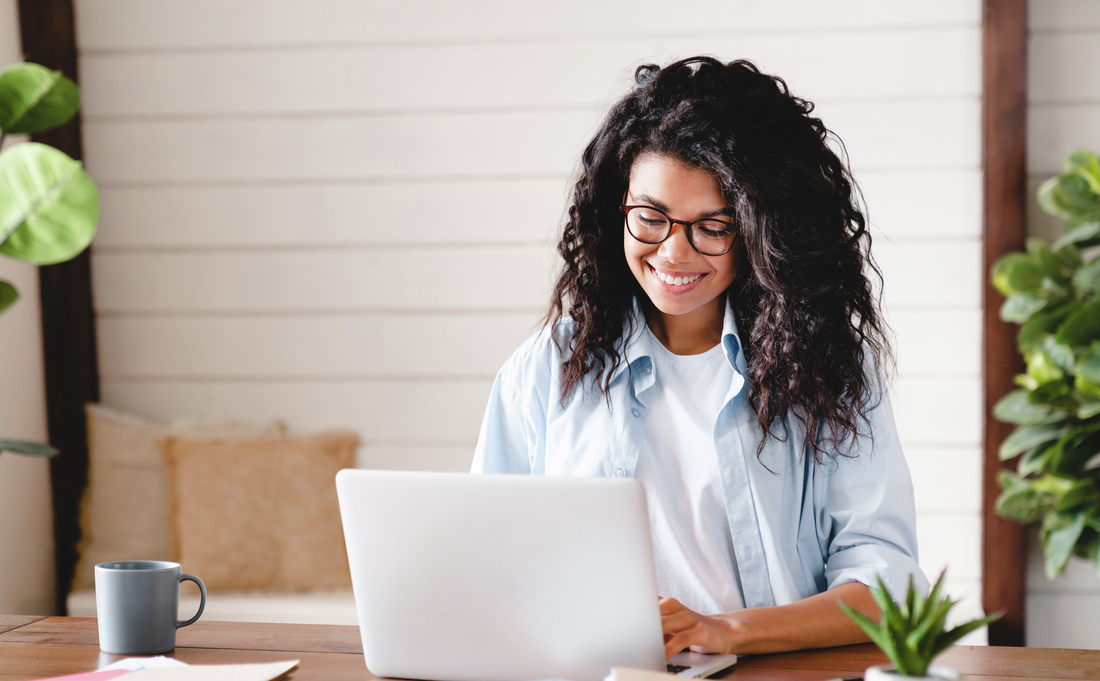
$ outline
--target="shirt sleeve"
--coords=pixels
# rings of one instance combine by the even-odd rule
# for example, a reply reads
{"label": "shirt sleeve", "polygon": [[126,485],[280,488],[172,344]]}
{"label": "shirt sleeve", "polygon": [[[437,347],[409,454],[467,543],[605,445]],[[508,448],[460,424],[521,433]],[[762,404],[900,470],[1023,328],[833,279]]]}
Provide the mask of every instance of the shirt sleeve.
{"label": "shirt sleeve", "polygon": [[869,413],[870,432],[859,437],[850,457],[841,456],[821,467],[815,477],[815,492],[820,538],[827,538],[825,576],[829,588],[850,582],[859,582],[871,586],[877,585],[876,577],[880,577],[895,598],[905,593],[911,576],[914,584],[925,594],[928,590],[928,580],[919,566],[913,486],[897,434],[889,396],[883,389]]}
{"label": "shirt sleeve", "polygon": [[515,352],[498,373],[494,382],[482,423],[471,469],[471,473],[495,473],[538,474],[543,472],[546,426],[546,396],[550,379],[550,357],[546,347],[546,334],[536,334]]}

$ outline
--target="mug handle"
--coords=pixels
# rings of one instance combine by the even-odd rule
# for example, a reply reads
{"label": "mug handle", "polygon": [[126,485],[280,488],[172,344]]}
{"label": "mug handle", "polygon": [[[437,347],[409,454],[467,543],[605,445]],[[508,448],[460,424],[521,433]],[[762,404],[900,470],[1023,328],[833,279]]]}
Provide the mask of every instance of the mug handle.
{"label": "mug handle", "polygon": [[190,625],[197,621],[203,612],[207,595],[205,586],[201,579],[194,575],[183,573],[180,577],[180,583],[187,581],[192,581],[199,587],[201,596],[198,610],[194,616],[183,622],[176,620],[175,624],[177,629]]}

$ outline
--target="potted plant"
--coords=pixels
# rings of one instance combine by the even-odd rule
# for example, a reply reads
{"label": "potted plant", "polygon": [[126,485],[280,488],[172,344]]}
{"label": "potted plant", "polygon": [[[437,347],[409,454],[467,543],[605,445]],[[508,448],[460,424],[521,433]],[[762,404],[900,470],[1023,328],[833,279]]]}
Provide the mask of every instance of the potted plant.
{"label": "potted plant", "polygon": [[[25,141],[0,152],[0,254],[36,265],[54,264],[71,259],[87,247],[95,232],[99,215],[99,195],[95,184],[79,162],[51,146]],[[8,135],[35,134],[60,126],[73,117],[81,104],[76,84],[60,73],[32,63],[19,63],[0,72],[0,147]],[[46,445],[18,440],[0,438],[0,450],[33,456],[54,456],[58,451]],[[9,282],[0,280],[0,312],[17,301],[19,294]]]}
{"label": "potted plant", "polygon": [[866,669],[864,681],[886,681],[900,677],[927,679],[958,679],[958,674],[951,670],[929,666],[934,658],[965,635],[999,618],[1001,613],[970,621],[948,630],[944,629],[948,613],[957,602],[943,595],[945,570],[939,577],[927,597],[922,597],[910,578],[905,598],[896,604],[880,578],[876,587],[871,587],[871,593],[880,610],[880,617],[877,623],[844,603],[838,603],[842,609],[890,659],[892,666],[876,666]]}
{"label": "potted plant", "polygon": [[1002,461],[1019,457],[1015,472],[1001,471],[998,480],[1003,491],[995,502],[998,515],[1027,524],[1042,520],[1039,536],[1044,550],[1046,574],[1050,580],[1063,571],[1072,554],[1093,562],[1100,575],[1100,262],[1096,247],[1100,245],[1100,160],[1090,151],[1070,153],[1063,173],[1045,182],[1038,191],[1038,202],[1046,212],[1065,218],[1063,236],[1051,244],[1038,239],[1028,239],[1026,253],[1009,253],[993,265],[992,282],[1007,297],[999,313],[1003,320],[1020,324],[1017,345],[1026,362],[1026,373],[1016,376],[1017,389],[1001,399],[994,408],[995,418],[1018,426],[999,447]]}

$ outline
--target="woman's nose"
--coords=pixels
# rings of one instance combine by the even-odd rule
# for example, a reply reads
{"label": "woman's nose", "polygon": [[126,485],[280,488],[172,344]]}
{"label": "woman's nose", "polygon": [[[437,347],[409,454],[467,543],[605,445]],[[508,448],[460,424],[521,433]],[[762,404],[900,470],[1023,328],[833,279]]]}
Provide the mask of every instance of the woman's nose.
{"label": "woman's nose", "polygon": [[682,224],[673,224],[669,236],[659,246],[658,255],[670,263],[685,262],[694,258],[695,252],[687,236],[687,226]]}

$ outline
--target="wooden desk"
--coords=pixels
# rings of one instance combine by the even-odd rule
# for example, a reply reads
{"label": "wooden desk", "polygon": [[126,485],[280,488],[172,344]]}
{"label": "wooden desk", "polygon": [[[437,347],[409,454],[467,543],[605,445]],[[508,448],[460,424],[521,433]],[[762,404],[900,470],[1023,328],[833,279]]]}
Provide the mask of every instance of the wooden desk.
{"label": "wooden desk", "polygon": [[[173,656],[192,664],[241,663],[297,659],[301,661],[292,681],[375,679],[365,668],[357,627],[335,626],[212,622],[201,621],[179,631]],[[89,671],[121,658],[99,653],[96,619],[87,618],[0,616],[0,681],[19,681]],[[938,663],[982,681],[1021,681],[1025,679],[1100,679],[1100,651],[956,646],[938,659]],[[869,644],[841,648],[741,658],[728,678],[737,681],[755,681],[761,679],[815,681],[833,678],[860,676],[866,667],[885,662],[885,656]]]}

